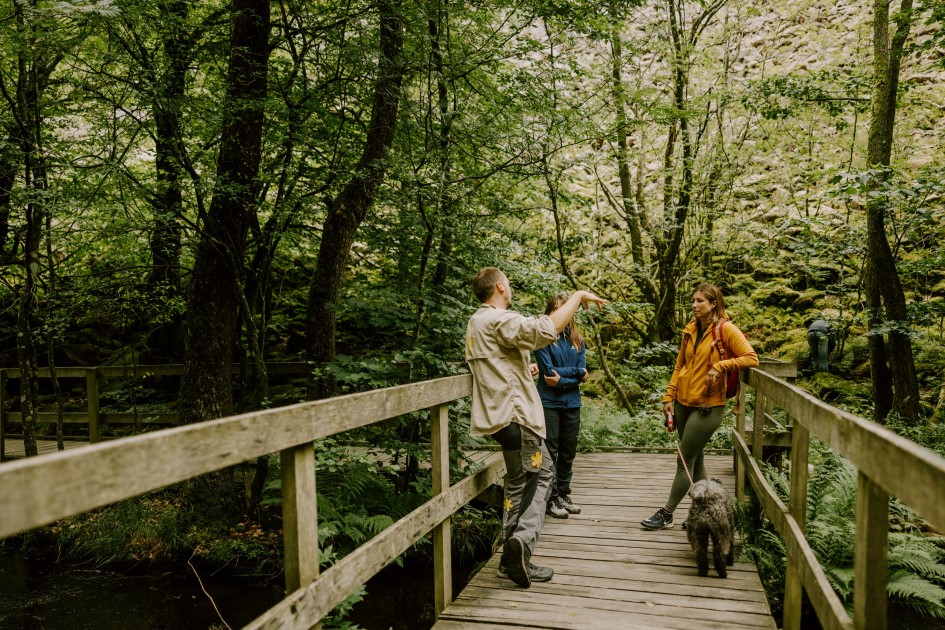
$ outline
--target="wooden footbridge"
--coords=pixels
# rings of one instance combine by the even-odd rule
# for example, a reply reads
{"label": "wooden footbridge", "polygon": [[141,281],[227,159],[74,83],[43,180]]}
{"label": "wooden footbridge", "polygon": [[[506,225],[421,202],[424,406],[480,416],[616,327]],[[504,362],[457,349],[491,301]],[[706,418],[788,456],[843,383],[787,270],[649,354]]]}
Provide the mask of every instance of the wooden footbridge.
{"label": "wooden footbridge", "polygon": [[[534,563],[555,569],[555,576],[549,583],[533,583],[529,589],[518,588],[510,580],[497,578],[498,554],[491,559],[440,617],[435,630],[524,627],[535,628],[674,628],[687,629],[776,628],[755,566],[739,561],[730,569],[728,578],[698,577],[686,536],[680,525],[688,507],[688,496],[678,509],[675,528],[653,532],[644,530],[639,523],[665,502],[676,466],[673,454],[597,453],[579,455],[576,461],[572,498],[582,506],[581,514],[562,519],[547,518],[533,559]],[[720,479],[734,492],[732,456],[707,456],[707,474]]]}
{"label": "wooden footbridge", "polygon": [[[674,467],[672,454],[589,454],[578,456],[574,492],[585,511],[566,520],[547,520],[534,560],[557,570],[553,581],[523,589],[494,576],[498,558],[493,557],[457,597],[453,597],[451,558],[451,515],[501,480],[503,465],[498,453],[486,458],[458,483],[450,484],[450,405],[471,393],[471,376],[463,375],[262,411],[148,433],[0,465],[0,538],[8,537],[61,519],[272,453],[281,457],[286,597],[246,627],[251,628],[310,628],[355,590],[427,534],[433,533],[436,628],[688,628],[775,627],[754,566],[738,561],[726,580],[698,577],[681,529],[646,532],[637,524],[664,501]],[[740,500],[749,486],[758,506],[783,537],[788,556],[783,628],[799,629],[802,594],[806,594],[823,628],[886,628],[886,559],[889,497],[894,496],[920,513],[933,527],[945,532],[945,460],[875,424],[829,406],[761,368],[743,372],[733,457],[709,457],[709,475],[722,477]],[[433,478],[431,499],[326,570],[319,568],[314,440],[424,409],[429,409]],[[809,441],[813,435],[858,467],[854,613],[852,620],[830,585],[804,537]],[[790,448],[790,499],[786,506],[764,479],[756,460],[771,442]],[[781,409],[788,423],[776,423],[775,407]],[[777,424],[776,436],[765,429]]]}

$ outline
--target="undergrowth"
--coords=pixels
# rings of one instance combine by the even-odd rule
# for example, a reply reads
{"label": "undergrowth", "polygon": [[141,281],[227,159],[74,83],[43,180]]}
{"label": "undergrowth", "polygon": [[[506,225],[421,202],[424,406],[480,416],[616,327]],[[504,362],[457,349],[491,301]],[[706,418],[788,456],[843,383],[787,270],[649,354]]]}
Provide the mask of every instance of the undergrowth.
{"label": "undergrowth", "polygon": [[[806,527],[807,538],[828,580],[852,616],[853,612],[854,556],[857,472],[850,464],[830,450],[815,442],[811,448]],[[945,620],[945,537],[931,531],[919,516],[894,499],[890,505],[890,530],[888,542],[888,570],[887,593],[891,604],[901,604],[926,617]],[[757,564],[776,618],[782,614],[786,557],[785,544],[768,521],[745,527],[747,541],[742,550],[743,556]],[[787,503],[790,474],[764,464],[764,475],[780,497]],[[803,613],[812,624],[815,617],[809,606]],[[742,517],[743,525],[751,519]]]}

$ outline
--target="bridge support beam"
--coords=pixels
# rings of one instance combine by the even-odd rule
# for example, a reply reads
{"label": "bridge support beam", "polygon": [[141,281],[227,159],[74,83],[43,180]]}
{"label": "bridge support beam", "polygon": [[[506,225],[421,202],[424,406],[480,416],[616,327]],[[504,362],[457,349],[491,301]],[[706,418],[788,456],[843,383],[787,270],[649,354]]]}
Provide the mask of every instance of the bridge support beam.
{"label": "bridge support beam", "polygon": [[317,520],[315,464],[313,444],[307,441],[301,445],[281,451],[281,474],[286,593],[290,594],[309,584],[317,578],[319,573],[319,556]]}
{"label": "bridge support beam", "polygon": [[858,477],[856,516],[856,540],[854,564],[854,626],[860,630],[885,630],[887,626],[887,572],[888,516],[889,494],[860,470]]}
{"label": "bridge support beam", "polygon": [[[450,490],[449,426],[448,405],[438,405],[430,409],[431,428],[432,490],[432,499]],[[452,601],[451,536],[451,516],[447,518],[433,529],[435,619],[439,619],[440,615]]]}

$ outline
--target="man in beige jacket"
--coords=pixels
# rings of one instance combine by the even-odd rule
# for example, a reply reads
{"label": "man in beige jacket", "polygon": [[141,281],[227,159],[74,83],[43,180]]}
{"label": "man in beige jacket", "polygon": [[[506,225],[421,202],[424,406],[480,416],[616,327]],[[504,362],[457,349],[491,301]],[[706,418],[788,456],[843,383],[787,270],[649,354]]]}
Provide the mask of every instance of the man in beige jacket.
{"label": "man in beige jacket", "polygon": [[571,320],[578,308],[593,303],[602,308],[606,301],[587,291],[575,291],[564,305],[549,315],[527,317],[511,310],[512,290],[507,277],[498,268],[488,267],[479,271],[473,281],[473,291],[482,304],[470,319],[467,327],[465,356],[473,376],[473,387],[470,431],[473,436],[490,435],[501,444],[506,465],[503,529],[503,551],[498,577],[508,577],[521,586],[528,587],[532,581],[549,581],[553,575],[553,569],[531,565],[530,559],[542,527],[548,493],[554,474],[545,442],[545,426],[541,401],[529,370],[529,351],[549,345]]}

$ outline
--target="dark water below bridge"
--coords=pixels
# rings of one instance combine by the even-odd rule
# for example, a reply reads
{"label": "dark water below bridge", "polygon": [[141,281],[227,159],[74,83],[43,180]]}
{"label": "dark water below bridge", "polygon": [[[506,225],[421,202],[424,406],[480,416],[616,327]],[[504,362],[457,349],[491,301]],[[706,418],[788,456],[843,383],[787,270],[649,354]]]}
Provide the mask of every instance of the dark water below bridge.
{"label": "dark water below bridge", "polygon": [[[168,630],[226,628],[191,570],[157,574],[131,574],[31,559],[19,553],[0,553],[0,630],[118,630],[139,629]],[[355,606],[347,619],[367,630],[427,630],[433,625],[433,569],[427,562],[408,561],[404,567],[390,566],[367,584],[368,596]],[[267,584],[257,579],[219,576],[198,568],[202,582],[229,626],[235,629],[247,624],[282,598],[282,587],[280,579]]]}

